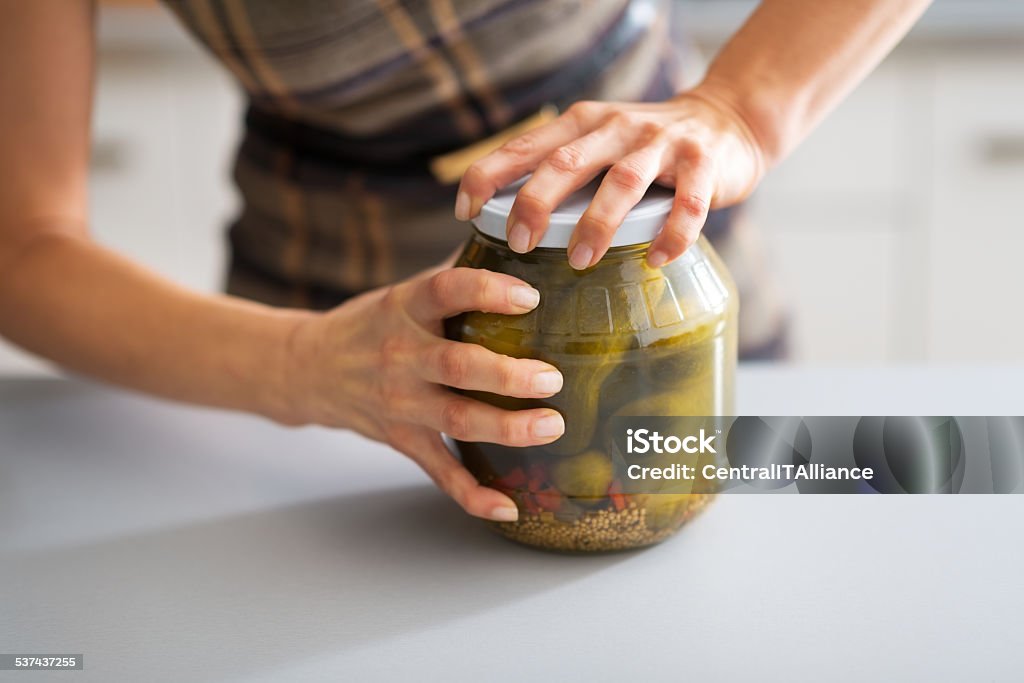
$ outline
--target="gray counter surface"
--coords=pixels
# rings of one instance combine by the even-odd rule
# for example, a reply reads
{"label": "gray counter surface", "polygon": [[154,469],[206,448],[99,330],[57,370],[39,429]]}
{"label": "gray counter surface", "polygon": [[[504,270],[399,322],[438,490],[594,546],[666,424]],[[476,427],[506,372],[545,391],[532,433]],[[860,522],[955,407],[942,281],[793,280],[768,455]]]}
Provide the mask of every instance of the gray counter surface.
{"label": "gray counter surface", "polygon": [[[725,496],[675,538],[647,551],[598,557],[565,557],[526,550],[491,535],[430,487],[418,469],[386,448],[341,431],[284,429],[248,416],[178,406],[74,380],[0,380],[0,652],[83,653],[86,670],[56,674],[0,672],[0,680],[32,681],[353,680],[597,681],[724,680],[1022,680],[1024,640],[1024,496],[927,497]],[[841,370],[746,367],[738,378],[741,414],[1024,414],[1024,368]]]}

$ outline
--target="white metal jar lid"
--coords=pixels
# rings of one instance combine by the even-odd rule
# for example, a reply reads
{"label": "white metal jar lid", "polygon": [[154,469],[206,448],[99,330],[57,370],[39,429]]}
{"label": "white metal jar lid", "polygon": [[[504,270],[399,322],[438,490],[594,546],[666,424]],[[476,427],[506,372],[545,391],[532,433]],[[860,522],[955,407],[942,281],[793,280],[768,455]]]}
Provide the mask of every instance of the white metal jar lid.
{"label": "white metal jar lid", "polygon": [[[662,228],[671,210],[674,194],[671,190],[654,184],[641,200],[627,215],[613,237],[611,247],[626,246],[651,242]],[[594,196],[603,176],[599,177],[572,194],[553,212],[547,232],[537,246],[541,247],[566,249],[573,230]],[[506,241],[506,225],[516,194],[529,177],[527,176],[501,190],[483,206],[479,215],[472,221],[480,232],[497,240]]]}

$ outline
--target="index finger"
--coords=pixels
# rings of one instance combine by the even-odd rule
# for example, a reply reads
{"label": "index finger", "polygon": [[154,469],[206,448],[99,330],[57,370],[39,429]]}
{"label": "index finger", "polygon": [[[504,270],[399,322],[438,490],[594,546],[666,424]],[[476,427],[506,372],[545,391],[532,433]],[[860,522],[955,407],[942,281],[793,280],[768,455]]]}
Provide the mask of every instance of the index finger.
{"label": "index finger", "polygon": [[536,168],[538,164],[554,150],[580,136],[580,128],[576,117],[563,114],[556,119],[509,141],[496,150],[476,161],[465,172],[460,183],[456,201],[456,220],[467,220],[478,215],[482,206],[500,189],[512,183]]}
{"label": "index finger", "polygon": [[406,308],[410,316],[423,324],[429,324],[465,312],[474,311],[519,315],[529,312],[539,304],[540,296],[538,291],[523,281],[512,276],[482,269],[460,267],[441,271],[422,279],[409,283],[412,288]]}

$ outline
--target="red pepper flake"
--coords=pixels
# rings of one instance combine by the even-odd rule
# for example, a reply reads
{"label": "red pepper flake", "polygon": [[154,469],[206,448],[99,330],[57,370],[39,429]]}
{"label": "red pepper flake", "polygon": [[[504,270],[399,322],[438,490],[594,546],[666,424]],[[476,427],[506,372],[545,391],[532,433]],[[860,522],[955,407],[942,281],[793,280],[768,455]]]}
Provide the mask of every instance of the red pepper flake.
{"label": "red pepper flake", "polygon": [[513,489],[517,489],[523,487],[527,482],[527,478],[525,473],[521,467],[516,467],[494,481],[498,488]]}
{"label": "red pepper flake", "polygon": [[538,514],[543,510],[533,495],[525,495],[523,498],[523,504],[529,514]]}
{"label": "red pepper flake", "polygon": [[608,495],[617,512],[626,509],[626,497],[622,492],[622,488],[621,483],[617,480],[613,480],[608,489]]}
{"label": "red pepper flake", "polygon": [[546,485],[546,472],[544,466],[539,463],[534,463],[529,466],[527,474],[527,489],[534,492],[538,491]]}
{"label": "red pepper flake", "polygon": [[538,505],[545,510],[552,512],[558,511],[562,507],[563,497],[559,491],[553,487],[549,486],[536,492],[534,495]]}

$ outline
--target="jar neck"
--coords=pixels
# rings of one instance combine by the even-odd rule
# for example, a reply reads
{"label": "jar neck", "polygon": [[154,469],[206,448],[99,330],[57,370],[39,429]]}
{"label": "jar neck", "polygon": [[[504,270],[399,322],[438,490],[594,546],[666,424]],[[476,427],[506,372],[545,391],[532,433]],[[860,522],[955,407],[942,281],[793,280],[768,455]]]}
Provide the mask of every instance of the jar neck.
{"label": "jar neck", "polygon": [[[484,234],[478,230],[474,230],[474,235],[473,239],[478,240],[488,249],[493,251],[502,258],[511,259],[526,263],[568,263],[567,249],[563,248],[538,247],[525,254],[515,252],[509,248],[507,242],[499,240]],[[634,261],[645,256],[651,242],[615,247],[610,248],[598,263],[587,271],[599,268],[603,265],[616,265],[626,261]]]}

